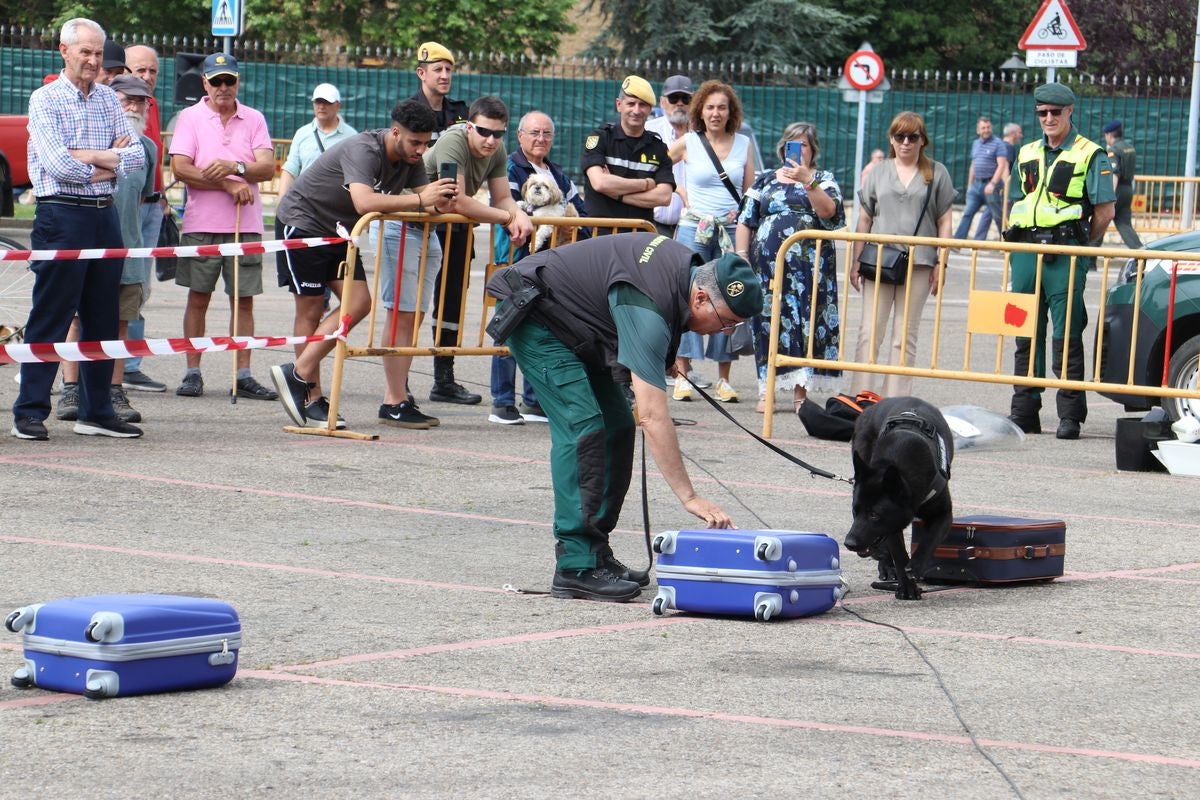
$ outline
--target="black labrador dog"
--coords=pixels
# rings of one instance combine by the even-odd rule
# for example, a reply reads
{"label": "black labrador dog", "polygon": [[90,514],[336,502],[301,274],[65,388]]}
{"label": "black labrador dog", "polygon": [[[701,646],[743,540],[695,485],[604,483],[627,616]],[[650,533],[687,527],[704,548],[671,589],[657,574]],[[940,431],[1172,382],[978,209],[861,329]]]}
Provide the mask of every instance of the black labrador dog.
{"label": "black labrador dog", "polygon": [[[896,586],[897,599],[919,600],[922,592],[916,582],[929,566],[934,550],[950,532],[953,516],[948,483],[953,452],[953,436],[939,409],[916,397],[887,398],[866,410],[857,420],[851,444],[854,469],[853,524],[845,539],[845,547],[861,556],[878,559],[881,583],[871,584],[877,588]],[[920,518],[930,533],[926,544],[910,559],[903,534],[914,518]]]}

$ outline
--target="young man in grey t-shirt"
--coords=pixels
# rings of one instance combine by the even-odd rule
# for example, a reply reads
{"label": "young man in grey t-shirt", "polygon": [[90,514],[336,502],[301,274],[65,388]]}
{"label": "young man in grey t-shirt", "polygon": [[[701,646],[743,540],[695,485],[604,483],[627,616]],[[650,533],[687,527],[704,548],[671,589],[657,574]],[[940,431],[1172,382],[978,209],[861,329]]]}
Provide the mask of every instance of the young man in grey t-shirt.
{"label": "young man in grey t-shirt", "polygon": [[[303,172],[281,202],[275,218],[278,239],[336,236],[338,223],[351,230],[361,216],[370,212],[417,212],[451,205],[458,188],[452,180],[428,182],[421,160],[435,124],[431,109],[409,99],[394,106],[391,127],[359,134],[322,154],[313,165]],[[296,296],[296,319],[321,315],[326,285],[342,300],[345,280],[338,272],[345,252],[339,245],[280,251],[277,256],[278,281]],[[272,378],[287,413],[297,425],[325,425],[328,420],[328,403],[319,390],[319,362],[334,346],[333,340],[301,346],[295,363],[272,367]],[[371,299],[360,256],[352,267],[354,284],[349,305],[343,304],[315,328],[318,335],[337,331],[342,316],[349,316],[351,327],[370,312]],[[380,409],[380,417],[411,427],[427,428],[434,425],[406,400]],[[398,392],[403,392],[404,380],[400,380]]]}

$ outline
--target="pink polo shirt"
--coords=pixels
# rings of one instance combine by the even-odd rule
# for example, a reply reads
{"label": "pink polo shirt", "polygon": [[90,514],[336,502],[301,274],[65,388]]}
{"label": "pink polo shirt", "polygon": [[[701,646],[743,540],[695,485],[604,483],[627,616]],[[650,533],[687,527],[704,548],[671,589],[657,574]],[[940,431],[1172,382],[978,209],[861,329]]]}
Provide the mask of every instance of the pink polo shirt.
{"label": "pink polo shirt", "polygon": [[[223,125],[219,114],[210,108],[207,98],[180,112],[171,141],[170,154],[190,157],[200,170],[218,158],[249,163],[255,161],[254,149],[274,151],[265,119],[260,112],[240,102],[233,116]],[[225,191],[189,188],[181,232],[234,233],[236,225],[236,205],[231,195]],[[244,233],[263,233],[263,210],[257,182],[251,184],[255,201],[241,208],[240,230]]]}

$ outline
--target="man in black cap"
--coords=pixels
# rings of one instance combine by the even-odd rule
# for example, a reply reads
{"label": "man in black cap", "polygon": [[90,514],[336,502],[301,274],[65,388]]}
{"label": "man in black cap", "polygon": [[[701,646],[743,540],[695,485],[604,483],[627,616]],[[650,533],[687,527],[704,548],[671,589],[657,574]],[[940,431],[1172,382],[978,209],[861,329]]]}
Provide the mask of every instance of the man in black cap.
{"label": "man in black cap", "polygon": [[[1034,91],[1035,109],[1043,135],[1021,147],[1013,167],[1009,196],[1015,201],[1009,216],[1008,241],[1052,245],[1076,245],[1099,244],[1114,214],[1114,193],[1111,167],[1103,148],[1079,134],[1071,123],[1075,96],[1067,86],[1048,82]],[[1033,377],[1045,377],[1045,345],[1047,309],[1053,326],[1052,363],[1056,377],[1082,381],[1085,367],[1082,332],[1087,322],[1084,294],[1087,272],[1094,259],[1047,255],[1042,257],[1041,293],[1037,310],[1036,345],[1027,337],[1016,337],[1015,375],[1028,376],[1032,344]],[[1055,436],[1061,439],[1077,439],[1088,411],[1083,391],[1059,389],[1056,400],[1059,423]],[[1041,388],[1015,385],[1009,418],[1026,433],[1040,433]],[[1011,253],[1011,283],[1013,292],[1034,293],[1038,278],[1038,253]],[[1066,376],[1062,375],[1064,347],[1067,355]],[[1068,303],[1072,315],[1067,319]]]}
{"label": "man in black cap", "polygon": [[687,247],[664,236],[639,232],[602,237],[539,252],[496,274],[488,284],[488,293],[503,300],[495,313],[501,318],[517,304],[511,295],[540,291],[525,317],[510,330],[493,334],[508,343],[525,377],[533,384],[549,422],[557,562],[551,592],[554,597],[624,602],[633,599],[650,580],[646,571],[629,569],[614,557],[608,537],[617,522],[632,473],[635,421],[619,385],[631,378],[637,417],[659,469],[685,509],[716,529],[735,527],[724,509],[695,492],[683,462],[668,407],[664,371],[672,371],[680,338],[685,329],[704,334],[729,331],[761,310],[763,291],[759,277],[743,258],[730,253],[706,264]]}
{"label": "man in black cap", "polygon": [[1144,245],[1132,225],[1131,210],[1136,161],[1136,149],[1124,139],[1123,124],[1121,120],[1111,120],[1102,127],[1107,146],[1107,154],[1112,165],[1115,191],[1116,195],[1114,223],[1126,247],[1132,249],[1141,249]]}
{"label": "man in black cap", "polygon": [[102,63],[96,82],[106,85],[110,85],[113,79],[129,71],[125,59],[125,51],[123,47],[111,39],[106,39],[104,46]]}
{"label": "man in black cap", "polygon": [[[673,75],[665,79],[660,96],[660,104],[663,114],[649,120],[645,125],[646,130],[657,134],[668,147],[678,138],[686,134],[690,126],[688,110],[695,88],[690,78],[684,75]],[[659,233],[673,237],[683,209],[682,197],[677,191],[672,194],[668,204],[655,207],[653,213],[655,226]],[[684,186],[686,163],[682,160],[672,166],[677,188]]]}

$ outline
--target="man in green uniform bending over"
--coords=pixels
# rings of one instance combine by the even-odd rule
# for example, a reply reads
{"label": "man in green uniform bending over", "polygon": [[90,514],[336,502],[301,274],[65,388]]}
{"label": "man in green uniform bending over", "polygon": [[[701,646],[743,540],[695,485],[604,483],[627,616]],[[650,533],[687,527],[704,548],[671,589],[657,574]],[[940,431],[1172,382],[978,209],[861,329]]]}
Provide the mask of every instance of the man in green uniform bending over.
{"label": "man in green uniform bending over", "polygon": [[731,329],[762,310],[764,289],[747,261],[731,253],[705,264],[688,247],[654,233],[630,233],[597,238],[536,253],[492,277],[487,292],[501,299],[497,317],[518,304],[510,296],[540,293],[526,316],[504,337],[524,375],[532,383],[549,420],[552,441],[551,464],[555,502],[554,527],[558,553],[552,596],[617,602],[632,600],[649,581],[646,571],[628,569],[614,557],[608,538],[617,522],[632,473],[635,421],[618,383],[631,373],[636,413],[658,467],[685,509],[716,529],[736,527],[721,506],[696,494],[685,468],[668,408],[664,373],[672,370],[680,337],[685,330],[708,334]]}
{"label": "man in green uniform bending over", "polygon": [[[1034,90],[1035,111],[1043,134],[1020,148],[1013,167],[1009,196],[1015,202],[1009,215],[1008,241],[1050,245],[1098,245],[1114,215],[1115,196],[1110,163],[1103,148],[1078,133],[1071,121],[1076,96],[1065,84],[1047,83]],[[1057,377],[1082,381],[1085,367],[1082,333],[1088,322],[1083,293],[1092,258],[1046,255],[1042,257],[1041,291],[1038,303],[1036,338],[1016,337],[1014,375],[1028,376],[1032,348],[1033,376],[1045,377],[1046,310],[1052,323],[1052,367]],[[1055,435],[1060,439],[1078,439],[1088,411],[1083,391],[1059,389],[1056,400],[1059,423]],[[1041,387],[1015,386],[1009,418],[1026,433],[1040,433]],[[1037,279],[1038,253],[1011,253],[1011,283],[1013,292],[1034,294]],[[1067,355],[1066,375],[1061,375],[1064,347]],[[1067,320],[1068,298],[1072,314]]]}

